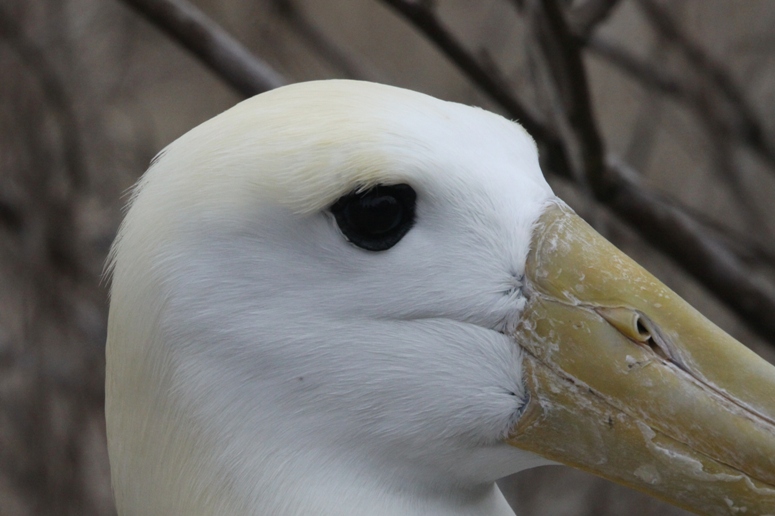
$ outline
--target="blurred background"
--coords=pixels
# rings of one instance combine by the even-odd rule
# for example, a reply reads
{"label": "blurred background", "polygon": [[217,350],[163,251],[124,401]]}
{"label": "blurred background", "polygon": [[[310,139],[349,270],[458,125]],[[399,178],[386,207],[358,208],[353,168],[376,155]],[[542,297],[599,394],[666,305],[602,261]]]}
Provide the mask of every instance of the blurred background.
{"label": "blurred background", "polygon": [[[187,130],[238,102],[244,96],[122,0],[0,0],[0,515],[114,515],[105,442],[103,385],[108,283],[102,277],[103,264],[121,218],[127,192],[155,154]],[[602,1],[559,1],[588,80],[588,105],[608,157],[622,164],[638,188],[668,197],[735,252],[753,283],[771,290],[775,268],[775,4],[766,0]],[[191,0],[197,7],[290,82],[349,76],[387,83],[511,115],[507,109],[476,85],[417,28],[386,3],[378,0]],[[573,137],[564,102],[562,37],[556,64],[536,12],[543,8],[530,0],[439,0],[415,3],[430,14],[533,115],[567,142]],[[686,273],[687,267],[649,244],[638,224],[623,225],[584,182],[544,167],[554,190],[600,231],[719,325],[770,361],[775,360],[775,339],[720,299],[713,286]],[[688,514],[640,494],[565,467],[544,467],[502,480],[501,487],[520,516],[651,515]],[[578,70],[572,71],[569,84],[578,86]]]}

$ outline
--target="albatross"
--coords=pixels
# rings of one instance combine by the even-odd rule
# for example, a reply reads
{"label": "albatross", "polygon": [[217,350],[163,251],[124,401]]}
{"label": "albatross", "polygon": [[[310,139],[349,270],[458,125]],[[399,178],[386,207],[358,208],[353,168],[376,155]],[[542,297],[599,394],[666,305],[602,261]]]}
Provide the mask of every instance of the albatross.
{"label": "albatross", "polygon": [[775,515],[775,368],[718,328],[598,234],[552,193],[540,170],[535,142],[521,126],[491,112],[384,85],[337,80],[295,84],[252,97],[190,131],[162,151],[136,186],[110,258],[112,285],[107,343],[106,414],[110,465],[116,504],[120,516],[274,515],[489,516],[514,514],[495,484],[499,478],[537,465],[564,463],[643,491],[702,515]]}

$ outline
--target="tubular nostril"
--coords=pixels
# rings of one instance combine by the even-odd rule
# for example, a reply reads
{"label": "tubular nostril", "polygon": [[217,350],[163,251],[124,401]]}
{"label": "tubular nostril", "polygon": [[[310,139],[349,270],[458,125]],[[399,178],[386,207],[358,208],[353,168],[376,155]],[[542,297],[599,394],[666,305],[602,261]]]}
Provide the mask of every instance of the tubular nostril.
{"label": "tubular nostril", "polygon": [[596,309],[597,313],[605,319],[620,332],[627,337],[637,342],[648,342],[652,337],[651,333],[638,312],[630,309],[618,307],[600,307]]}
{"label": "tubular nostril", "polygon": [[636,330],[638,334],[642,336],[643,340],[651,340],[651,334],[650,332],[643,323],[642,319],[640,315],[636,314]]}
{"label": "tubular nostril", "polygon": [[669,345],[665,338],[661,336],[656,326],[647,318],[635,310],[619,307],[597,307],[596,312],[625,336],[634,341],[649,348],[657,355],[663,359],[673,362],[683,368],[683,364],[670,352]]}

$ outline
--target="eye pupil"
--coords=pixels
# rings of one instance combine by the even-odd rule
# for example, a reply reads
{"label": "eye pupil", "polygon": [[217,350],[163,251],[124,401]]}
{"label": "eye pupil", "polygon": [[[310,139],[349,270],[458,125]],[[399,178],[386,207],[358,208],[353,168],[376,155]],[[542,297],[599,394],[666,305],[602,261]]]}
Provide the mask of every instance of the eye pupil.
{"label": "eye pupil", "polygon": [[403,208],[396,198],[388,195],[372,196],[367,195],[347,205],[347,216],[355,228],[364,233],[377,235],[386,233],[396,228],[401,223]]}
{"label": "eye pupil", "polygon": [[410,186],[403,184],[397,185],[381,185],[362,192],[353,192],[342,197],[330,208],[341,231],[350,242],[357,246],[370,251],[381,251],[393,247],[408,231],[414,223],[414,216],[416,193]]}

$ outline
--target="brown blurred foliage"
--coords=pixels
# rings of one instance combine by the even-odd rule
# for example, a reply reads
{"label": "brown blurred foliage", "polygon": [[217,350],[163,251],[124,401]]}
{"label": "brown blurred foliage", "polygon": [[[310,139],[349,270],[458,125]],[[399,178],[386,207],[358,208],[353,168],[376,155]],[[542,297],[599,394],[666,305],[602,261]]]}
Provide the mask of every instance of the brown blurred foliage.
{"label": "brown blurred foliage", "polygon": [[[108,291],[101,269],[120,218],[126,191],[146,167],[152,156],[181,133],[239,101],[240,95],[119,0],[1,0],[0,5],[0,515],[113,515],[103,420],[104,345]],[[583,54],[595,121],[608,150],[627,161],[644,187],[669,194],[733,246],[755,279],[771,285],[775,269],[775,126],[775,4],[765,1],[686,0],[682,2],[578,0],[560,3],[570,14],[571,26],[589,39]],[[195,4],[290,81],[337,77],[354,77],[385,82],[501,112],[503,108],[473,84],[420,33],[379,0],[223,0],[197,0]],[[439,0],[433,4],[437,16],[486,68],[502,70],[504,85],[561,132],[570,130],[556,113],[563,105],[547,81],[559,71],[542,49],[528,0]],[[504,491],[521,515],[677,515],[686,513],[614,485],[565,468],[540,468],[502,481]],[[772,361],[775,349],[668,258],[596,202],[588,189],[558,175],[548,176],[555,190],[606,235],[722,327]],[[601,19],[587,16],[595,4],[610,4]]]}

